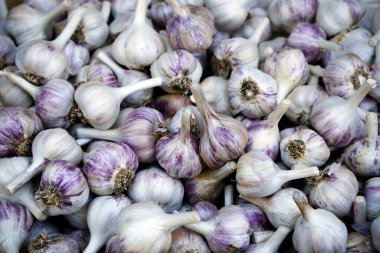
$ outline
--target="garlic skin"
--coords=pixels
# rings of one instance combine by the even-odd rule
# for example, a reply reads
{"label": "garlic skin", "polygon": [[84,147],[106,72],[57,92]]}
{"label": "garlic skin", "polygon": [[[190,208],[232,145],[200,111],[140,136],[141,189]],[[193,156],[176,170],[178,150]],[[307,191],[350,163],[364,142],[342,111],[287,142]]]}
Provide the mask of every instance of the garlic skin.
{"label": "garlic skin", "polygon": [[280,143],[280,147],[281,159],[286,166],[291,167],[298,163],[302,164],[306,166],[322,166],[329,159],[330,155],[330,150],[325,141],[319,134],[312,130],[308,129],[302,129],[292,134],[283,137]]}
{"label": "garlic skin", "polygon": [[334,1],[324,0],[318,0],[319,4],[318,9],[316,15],[316,22],[326,33],[329,36],[335,35],[345,29],[346,29],[355,24],[357,24],[364,14],[365,8],[364,1],[352,1],[338,0]]}
{"label": "garlic skin", "polygon": [[89,207],[87,219],[91,236],[89,244],[83,252],[86,253],[96,253],[111,237],[116,231],[117,220],[119,213],[123,208],[132,204],[132,203],[126,196],[120,195],[122,196],[100,196],[95,198],[91,203]]}
{"label": "garlic skin", "polygon": [[301,50],[297,49],[289,48],[284,48],[281,50],[277,51],[267,58],[264,64],[264,72],[272,76],[276,80],[278,87],[277,98],[277,102],[280,102],[295,88],[304,84],[307,80],[309,76],[309,70],[307,62],[304,55]]}
{"label": "garlic skin", "polygon": [[305,168],[294,170],[282,170],[273,162],[271,158],[264,153],[255,151],[251,151],[241,156],[238,161],[237,166],[236,180],[237,182],[237,190],[241,195],[249,197],[265,197],[274,194],[280,189],[283,184],[291,180],[309,177],[318,175],[319,171],[317,167]]}
{"label": "garlic skin", "polygon": [[367,113],[366,122],[366,134],[364,138],[358,139],[344,150],[344,161],[354,173],[355,175],[363,177],[369,177],[380,176],[380,165],[378,161],[380,161],[380,152],[378,148],[379,143],[380,139],[378,135],[378,118],[377,113]]}
{"label": "garlic skin", "polygon": [[307,179],[310,192],[309,197],[310,204],[318,208],[322,208],[329,211],[339,217],[343,217],[349,214],[351,210],[353,202],[358,192],[358,182],[354,174],[344,166],[337,164],[333,164],[333,165],[326,167],[319,177]]}
{"label": "garlic skin", "polygon": [[283,29],[289,32],[293,29],[294,26],[301,22],[307,22],[312,21],[318,9],[319,1],[315,0],[298,0],[294,1],[280,0],[271,1],[271,2],[268,8],[268,12],[271,22],[275,27]]}
{"label": "garlic skin", "polygon": [[[266,19],[268,15],[267,10],[259,7],[255,7],[253,8],[251,7],[249,11],[249,15],[247,19],[245,20],[243,24],[233,35],[235,37],[240,37],[247,38],[247,39],[253,35],[255,31],[259,28],[261,22]],[[267,40],[270,38],[272,34],[272,30],[270,25],[266,26],[258,42],[262,42]]]}
{"label": "garlic skin", "polygon": [[196,203],[192,209],[190,210],[196,211],[199,213],[201,220],[201,221],[205,221],[209,220],[214,217],[218,213],[218,209],[215,205],[210,202],[206,201],[203,201]]}
{"label": "garlic skin", "polygon": [[182,93],[187,94],[192,83],[199,83],[202,75],[203,70],[201,65],[199,61],[190,53],[184,50],[174,50],[176,51],[167,52],[163,54],[151,65],[150,69],[152,77],[159,77],[162,79],[163,85],[160,87],[167,92],[172,93]]}
{"label": "garlic skin", "polygon": [[63,160],[56,160],[48,163],[43,171],[40,184],[38,190],[36,191],[35,198],[38,204],[47,215],[54,216],[74,213],[84,206],[87,201],[89,194],[89,188],[85,179],[80,169]]}
{"label": "garlic skin", "polygon": [[71,214],[63,216],[65,217],[65,218],[71,226],[77,229],[84,230],[88,229],[87,216],[88,212],[88,208],[90,204],[94,198],[94,196],[90,193],[86,203],[82,208],[75,212]]}
{"label": "garlic skin", "polygon": [[9,81],[6,77],[2,76],[0,76],[0,82],[1,86],[0,93],[0,103],[5,107],[22,107],[26,108],[31,107],[34,103],[33,99],[31,97],[28,93],[16,85]]}
{"label": "garlic skin", "polygon": [[150,27],[146,21],[146,17],[147,0],[138,0],[138,2],[134,18],[132,25],[118,36],[114,42],[112,48],[112,54],[115,60],[122,65],[130,69],[140,69],[150,65],[164,52],[164,46],[160,36],[152,27]]}
{"label": "garlic skin", "polygon": [[223,179],[227,177],[236,171],[236,163],[233,161],[227,163],[219,169],[211,170],[204,170],[201,174],[196,177],[188,179],[183,179],[183,184],[186,196],[190,204],[195,204],[201,201],[215,202],[219,196],[223,189]]}
{"label": "garlic skin", "polygon": [[266,60],[266,58],[273,54],[274,52],[279,50],[285,46],[287,42],[287,38],[283,37],[277,37],[271,40],[261,42],[258,47],[259,51],[259,59],[260,63]]}
{"label": "garlic skin", "polygon": [[334,149],[347,146],[354,138],[360,136],[363,126],[358,114],[357,106],[372,88],[376,86],[376,82],[372,79],[368,79],[366,83],[361,85],[361,86],[350,99],[346,100],[340,97],[334,96],[319,100],[313,107],[310,119],[311,124],[316,131],[323,137],[330,148]]}
{"label": "garlic skin", "polygon": [[283,226],[280,226],[276,231],[270,238],[263,242],[255,244],[251,244],[244,252],[244,253],[248,253],[273,252],[277,252],[280,246],[287,236],[291,231],[291,229],[287,227]]}
{"label": "garlic skin", "polygon": [[249,224],[247,218],[244,213],[244,211],[241,207],[234,205],[230,205],[221,208],[218,212],[212,219],[194,224],[185,226],[185,227],[203,235],[206,239],[209,246],[212,252],[216,252],[225,253],[233,251],[239,252],[245,249],[249,244]]}
{"label": "garlic skin", "polygon": [[157,167],[150,167],[150,168],[140,171],[136,174],[128,188],[128,195],[132,201],[137,202],[153,202],[161,206],[167,213],[171,213],[175,210],[178,210],[181,206],[184,195],[184,188],[180,180],[171,177],[165,172],[161,169]]}
{"label": "garlic skin", "polygon": [[348,98],[352,97],[362,84],[364,82],[370,77],[370,70],[368,65],[358,56],[350,53],[346,53],[338,57],[330,62],[323,73],[323,80],[325,84],[326,90],[330,95],[339,96],[347,99]]}
{"label": "garlic skin", "polygon": [[183,49],[192,53],[206,50],[211,46],[214,27],[214,17],[211,11],[207,8],[200,6],[195,6],[191,5],[183,6],[176,0],[166,0],[172,9],[173,11],[173,17],[167,22],[166,31],[168,32],[170,44],[173,49]]}
{"label": "garlic skin", "polygon": [[374,177],[366,181],[364,188],[364,194],[367,206],[367,220],[370,221],[374,221],[378,216],[379,211],[380,213],[380,204],[378,201],[380,194],[379,188],[380,182],[380,177]]}
{"label": "garlic skin", "polygon": [[54,129],[50,129],[41,131],[35,138],[32,145],[32,149],[33,161],[31,165],[26,169],[24,173],[20,175],[16,178],[10,183],[6,185],[6,189],[11,193],[13,193],[17,190],[34,176],[43,170],[49,160],[64,160],[74,165],[79,164],[82,159],[82,151],[79,145],[76,143],[74,138],[68,134],[66,130],[59,128]]}
{"label": "garlic skin", "polygon": [[380,236],[380,218],[378,217],[372,222],[371,227],[371,232],[373,240],[373,243],[376,249],[376,250],[380,251],[380,244],[378,240],[377,240]]}
{"label": "garlic skin", "polygon": [[[305,196],[298,193],[294,193],[293,198],[301,212],[301,216],[297,220],[292,239],[294,248],[299,252],[345,252],[347,245],[348,232],[344,223],[338,219],[335,215],[328,211],[321,209],[314,209],[310,207]],[[322,240],[325,243],[321,243]]]}
{"label": "garlic skin", "polygon": [[286,98],[292,102],[289,108],[285,113],[286,117],[292,121],[298,124],[303,125],[310,125],[310,119],[312,108],[316,102],[320,100],[328,97],[328,95],[324,89],[319,85],[318,86],[319,78],[316,76],[312,75],[307,85],[300,86],[295,88]]}
{"label": "garlic skin", "polygon": [[32,141],[35,136],[41,131],[43,130],[43,126],[42,122],[38,116],[34,113],[30,111],[25,108],[19,107],[10,107],[6,108],[0,108],[0,120],[2,123],[0,129],[1,129],[0,134],[0,158],[6,157],[11,155],[22,156],[28,153],[31,147]]}
{"label": "garlic skin", "polygon": [[118,236],[123,252],[167,252],[169,249],[172,242],[171,230],[175,227],[199,222],[200,220],[199,216],[197,212],[191,212],[170,214],[166,214],[158,205],[151,203],[136,203],[122,209],[118,216],[116,233]]}
{"label": "garlic skin", "polygon": [[172,118],[178,111],[180,109],[184,107],[186,107],[190,105],[192,101],[190,101],[189,97],[185,96],[182,94],[167,94],[155,98],[147,105],[163,114],[164,119]]}
{"label": "garlic skin", "polygon": [[119,144],[111,142],[101,141],[90,144],[88,152],[84,154],[83,165],[83,172],[87,178],[90,189],[92,192],[98,195],[109,195],[115,193],[119,195],[125,190],[131,182],[134,176],[139,164],[137,156],[129,146],[125,144]]}
{"label": "garlic skin", "polygon": [[262,231],[266,231],[270,228],[270,224],[262,209],[257,206],[253,204],[249,203],[243,203],[238,205],[244,210],[245,214],[248,219],[250,226],[250,230],[255,232]]}
{"label": "garlic skin", "polygon": [[192,252],[211,253],[210,249],[205,241],[202,236],[197,233],[192,231],[185,228],[178,228],[172,232],[172,243],[168,252],[169,253],[183,253]]}
{"label": "garlic skin", "polygon": [[192,92],[198,108],[202,115],[206,126],[201,136],[200,143],[200,155],[208,167],[213,168],[218,168],[230,161],[237,158],[244,153],[244,149],[248,141],[248,135],[246,130],[242,123],[229,116],[215,113],[208,104],[199,84],[192,84],[190,88]]}
{"label": "garlic skin", "polygon": [[12,39],[5,35],[1,35],[0,33],[0,69],[2,69],[10,65],[14,65],[15,61],[15,57],[17,49]]}
{"label": "garlic skin", "polygon": [[171,7],[165,1],[159,0],[153,0],[149,11],[149,15],[154,23],[159,27],[165,27],[168,20],[172,17],[173,13]]}
{"label": "garlic skin", "polygon": [[251,66],[245,66],[243,67],[238,67],[233,70],[227,86],[228,93],[234,114],[242,113],[245,117],[256,119],[266,116],[276,108],[277,104],[277,83],[271,76]]}
{"label": "garlic skin", "polygon": [[27,209],[20,205],[6,200],[0,199],[0,213],[2,214],[0,220],[0,251],[10,253],[18,253],[21,246],[29,234],[33,224],[33,217]]}
{"label": "garlic skin", "polygon": [[376,249],[375,248],[371,242],[371,239],[357,232],[350,232],[348,235],[347,247],[347,251],[345,251],[349,253],[360,252],[372,252]]}
{"label": "garlic skin", "polygon": [[68,73],[71,75],[77,75],[81,68],[89,63],[90,55],[89,50],[86,48],[80,45],[75,44],[74,42],[70,40],[66,45],[64,49],[64,51],[69,63],[68,69]]}
{"label": "garlic skin", "polygon": [[83,252],[86,247],[88,244],[90,240],[90,232],[87,230],[76,230],[68,234],[71,236],[69,237],[75,238],[77,243],[79,247],[80,252]]}
{"label": "garlic skin", "polygon": [[123,253],[122,248],[121,250],[120,242],[117,235],[113,235],[108,241],[106,245],[106,248],[105,253]]}
{"label": "garlic skin", "polygon": [[81,85],[80,84],[89,82],[96,81],[100,82],[107,86],[112,87],[118,87],[118,80],[112,70],[104,64],[100,63],[101,62],[92,61],[89,65],[82,67],[78,72],[76,77],[76,81],[77,85]]}
{"label": "garlic skin", "polygon": [[23,2],[34,8],[45,12],[51,10],[55,7],[58,6],[61,1],[59,0],[24,0]]}
{"label": "garlic skin", "polygon": [[42,251],[47,253],[62,252],[79,253],[80,251],[79,246],[77,242],[77,238],[73,238],[73,237],[69,235],[65,235],[57,233],[51,235],[45,232],[44,232],[28,245],[28,252],[33,253],[38,253]]}

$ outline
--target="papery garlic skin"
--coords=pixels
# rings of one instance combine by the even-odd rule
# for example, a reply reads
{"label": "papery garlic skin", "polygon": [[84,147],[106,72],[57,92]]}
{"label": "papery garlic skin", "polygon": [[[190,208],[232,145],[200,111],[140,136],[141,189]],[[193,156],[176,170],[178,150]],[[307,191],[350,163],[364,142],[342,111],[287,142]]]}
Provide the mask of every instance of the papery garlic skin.
{"label": "papery garlic skin", "polygon": [[76,78],[76,84],[80,84],[93,81],[98,81],[104,84],[105,85],[112,87],[118,87],[118,81],[115,75],[110,68],[103,64],[102,63],[93,61],[88,65],[81,68],[78,72]]}
{"label": "papery garlic skin", "polygon": [[367,219],[368,221],[372,221],[376,219],[380,210],[380,204],[378,200],[380,197],[379,184],[380,186],[380,177],[374,177],[366,181],[364,188],[364,194],[367,206]]}
{"label": "papery garlic skin", "polygon": [[253,231],[265,231],[269,229],[270,225],[268,220],[263,210],[257,206],[253,204],[249,203],[243,203],[238,205],[244,210],[245,214],[248,219],[250,226],[250,230]]}
{"label": "papery garlic skin", "polygon": [[42,176],[38,190],[36,191],[35,198],[38,204],[47,215],[54,216],[74,213],[84,206],[89,196],[89,188],[85,179],[80,169],[62,160],[55,160],[47,164]]}
{"label": "papery garlic skin", "polygon": [[308,129],[302,129],[302,130],[282,138],[280,144],[280,148],[281,158],[285,165],[291,167],[298,163],[302,164],[306,166],[321,166],[327,161],[330,156],[330,150],[325,141],[319,134],[312,130]]}
{"label": "papery garlic skin", "polygon": [[171,177],[165,172],[163,170],[156,167],[150,167],[150,168],[140,171],[136,174],[128,188],[128,196],[135,202],[153,202],[161,206],[166,212],[170,213],[180,208],[184,195],[184,188],[180,180]]}
{"label": "papery garlic skin", "polygon": [[168,252],[169,253],[181,253],[192,252],[211,253],[210,249],[205,241],[202,236],[197,233],[192,231],[185,228],[178,228],[172,232],[172,244]]}
{"label": "papery garlic skin", "polygon": [[80,69],[84,66],[88,64],[89,62],[90,57],[88,49],[80,45],[75,44],[74,42],[70,40],[67,44],[64,49],[64,51],[69,63],[68,71],[70,75],[77,75]]}

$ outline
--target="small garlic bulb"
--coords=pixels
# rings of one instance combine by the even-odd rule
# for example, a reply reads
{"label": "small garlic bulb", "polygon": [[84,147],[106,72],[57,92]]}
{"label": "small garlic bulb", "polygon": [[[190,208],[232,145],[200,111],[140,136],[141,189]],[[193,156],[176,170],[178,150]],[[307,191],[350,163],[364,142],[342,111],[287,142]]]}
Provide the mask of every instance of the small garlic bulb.
{"label": "small garlic bulb", "polygon": [[94,253],[98,252],[101,247],[110,239],[112,235],[116,232],[117,220],[119,213],[123,208],[132,204],[130,200],[126,196],[120,195],[122,196],[101,196],[94,198],[90,205],[88,210],[87,221],[91,235],[90,241],[83,253]]}
{"label": "small garlic bulb", "polygon": [[38,204],[45,213],[51,216],[70,214],[75,212],[82,208],[86,204],[89,194],[89,188],[86,180],[80,169],[63,160],[56,160],[48,163],[42,174],[40,185],[35,194],[35,198]]}
{"label": "small garlic bulb", "polygon": [[228,93],[234,114],[242,113],[244,116],[255,119],[266,116],[276,108],[277,104],[277,83],[271,76],[251,66],[240,66],[242,67],[237,67],[233,70],[227,86]]}
{"label": "small garlic bulb", "polygon": [[112,46],[112,54],[115,60],[122,65],[132,69],[140,69],[150,65],[164,52],[164,45],[159,34],[147,23],[146,18],[147,0],[138,0],[138,2],[132,25],[130,26],[117,37]]}
{"label": "small garlic bulb", "polygon": [[217,168],[232,160],[237,158],[243,154],[248,141],[248,135],[246,130],[242,123],[229,116],[215,113],[208,104],[200,85],[196,84],[192,84],[190,88],[192,92],[198,108],[205,122],[205,129],[201,135],[200,144],[200,155],[208,167],[213,168]]}
{"label": "small garlic bulb", "polygon": [[214,17],[209,9],[201,6],[195,6],[191,5],[183,6],[176,0],[165,0],[169,4],[173,11],[173,17],[168,22],[166,26],[166,31],[168,32],[170,44],[173,49],[183,49],[192,53],[206,50],[211,46],[214,27]]}
{"label": "small garlic bulb", "polygon": [[364,188],[364,194],[367,206],[367,219],[368,221],[372,221],[376,219],[377,218],[380,211],[380,204],[378,200],[379,200],[380,196],[380,192],[379,188],[380,184],[380,177],[374,177],[366,181]]}
{"label": "small garlic bulb", "polygon": [[116,233],[118,236],[123,252],[167,252],[172,244],[171,230],[176,227],[200,222],[199,214],[194,211],[184,213],[166,214],[161,207],[152,203],[135,203],[122,209],[118,216]]}
{"label": "small garlic bulb", "polygon": [[284,48],[281,50],[277,51],[267,58],[264,64],[264,71],[275,79],[277,83],[278,87],[277,99],[278,103],[280,102],[295,88],[304,84],[307,80],[309,76],[309,70],[307,62],[304,55],[301,50],[297,49],[289,48]]}
{"label": "small garlic bulb", "polygon": [[0,69],[2,69],[10,65],[14,65],[15,61],[15,56],[17,49],[12,39],[5,35],[1,35],[0,33]]}
{"label": "small garlic bulb", "polygon": [[211,253],[210,249],[205,241],[202,236],[197,233],[185,228],[178,228],[172,232],[172,243],[168,253],[183,253],[194,252],[207,253]]}
{"label": "small garlic bulb", "polygon": [[90,58],[90,54],[88,49],[80,45],[75,44],[74,42],[70,40],[66,45],[64,49],[65,54],[69,63],[68,69],[68,73],[71,75],[77,75],[81,68],[89,63]]}
{"label": "small garlic bulb", "polygon": [[263,242],[255,244],[251,244],[243,253],[250,253],[273,252],[277,252],[282,243],[290,232],[292,232],[290,228],[284,226],[280,226],[272,236],[268,239]]}
{"label": "small garlic bulb", "polygon": [[318,208],[322,208],[331,212],[338,217],[343,217],[349,214],[351,210],[353,202],[358,192],[358,182],[354,174],[347,168],[338,164],[334,164],[325,168],[318,177],[308,179],[307,181],[310,192],[309,197],[310,204]]}
{"label": "small garlic bulb", "polygon": [[139,163],[137,157],[131,148],[125,144],[119,144],[111,142],[101,141],[91,143],[88,149],[88,153],[85,153],[83,159],[83,172],[87,178],[90,189],[92,192],[98,195],[109,195],[113,193],[120,195],[125,191],[135,175]]}
{"label": "small garlic bulb", "polygon": [[364,138],[358,139],[344,150],[344,158],[345,162],[354,173],[355,175],[363,177],[367,177],[380,176],[380,151],[378,147],[380,140],[378,133],[378,118],[377,113],[367,113],[366,124],[366,135]]}
{"label": "small garlic bulb", "polygon": [[255,151],[251,151],[241,156],[238,161],[237,166],[236,180],[237,182],[237,190],[241,195],[249,197],[265,197],[273,194],[280,190],[281,186],[285,183],[292,180],[309,177],[316,176],[320,173],[317,167],[304,168],[293,170],[282,170],[273,162],[271,158],[264,153]]}
{"label": "small garlic bulb", "polygon": [[250,230],[253,231],[257,232],[262,231],[266,231],[270,228],[270,224],[263,210],[257,206],[253,204],[249,203],[243,203],[238,205],[243,209],[248,220],[250,225]]}
{"label": "small garlic bulb", "polygon": [[314,131],[310,129],[301,129],[295,133],[285,136],[283,136],[280,145],[281,160],[283,161],[286,166],[291,167],[298,163],[302,164],[306,166],[322,166],[329,159],[330,155],[330,150],[325,141],[319,134]]}
{"label": "small garlic bulb", "polygon": [[380,244],[378,240],[379,237],[380,239],[380,217],[379,215],[372,223],[371,228],[371,232],[373,240],[373,243],[376,249],[376,250],[380,251]]}
{"label": "small garlic bulb", "polygon": [[294,200],[301,212],[301,216],[297,220],[292,239],[294,248],[299,252],[346,252],[348,233],[345,224],[330,212],[322,209],[314,209],[310,207],[305,196],[296,192],[293,196]]}
{"label": "small garlic bulb", "polygon": [[93,81],[97,81],[102,83],[107,86],[114,87],[118,87],[118,81],[115,75],[110,68],[106,66],[106,65],[96,61],[92,61],[89,65],[82,67],[78,72],[75,80],[77,85]]}
{"label": "small garlic bulb", "polygon": [[170,213],[180,208],[184,195],[184,188],[180,180],[171,177],[165,172],[161,169],[156,167],[150,167],[150,168],[140,171],[136,175],[131,183],[128,188],[128,196],[135,202],[153,202],[159,205],[168,213]]}
{"label": "small garlic bulb", "polygon": [[253,198],[242,196],[240,197],[260,207],[265,213],[270,222],[275,228],[279,228],[281,226],[285,226],[293,229],[297,220],[301,213],[293,199],[293,194],[296,192],[303,195],[305,194],[301,191],[294,188],[287,188],[279,191],[270,197],[264,198]]}

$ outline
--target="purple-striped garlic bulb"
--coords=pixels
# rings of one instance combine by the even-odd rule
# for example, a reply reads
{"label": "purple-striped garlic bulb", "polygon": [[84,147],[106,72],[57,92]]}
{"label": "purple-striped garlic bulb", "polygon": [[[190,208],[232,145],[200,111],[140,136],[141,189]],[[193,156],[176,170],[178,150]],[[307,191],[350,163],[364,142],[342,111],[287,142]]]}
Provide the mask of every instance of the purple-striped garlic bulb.
{"label": "purple-striped garlic bulb", "polygon": [[137,157],[133,151],[128,145],[115,143],[113,142],[100,141],[89,144],[88,153],[84,153],[83,160],[83,172],[87,179],[90,190],[97,195],[108,195],[115,193],[118,195],[122,194],[128,187],[134,177],[138,167],[139,162]]}
{"label": "purple-striped garlic bulb", "polygon": [[251,244],[249,246],[243,253],[251,253],[270,252],[277,252],[279,248],[287,236],[291,231],[290,227],[280,226],[268,239],[264,241],[259,243]]}
{"label": "purple-striped garlic bulb", "polygon": [[270,227],[270,224],[264,212],[261,208],[256,205],[249,203],[242,203],[237,206],[239,206],[243,209],[248,220],[250,225],[250,230],[256,232],[264,231],[268,231]]}
{"label": "purple-striped garlic bulb", "polygon": [[120,244],[120,240],[119,240],[117,235],[114,235],[108,240],[106,246],[105,253],[123,253],[123,251]]}
{"label": "purple-striped garlic bulb", "polygon": [[81,84],[93,81],[97,81],[102,83],[107,86],[114,87],[118,87],[118,80],[115,75],[110,68],[103,64],[97,61],[92,61],[89,65],[82,67],[78,72],[75,79],[77,87]]}
{"label": "purple-striped garlic bulb", "polygon": [[89,188],[86,180],[81,170],[78,168],[63,160],[55,160],[48,163],[42,174],[40,184],[35,194],[35,198],[38,204],[46,214],[53,216],[69,214],[76,212],[85,205],[89,196]]}
{"label": "purple-striped garlic bulb", "polygon": [[32,112],[25,108],[19,107],[6,107],[4,108],[0,108],[0,120],[1,124],[0,129],[0,157],[6,157],[11,155],[22,156],[27,154],[30,150],[32,143],[33,139],[39,132],[43,130],[43,126],[42,122],[36,113]]}
{"label": "purple-striped garlic bulb", "polygon": [[207,101],[200,85],[198,84],[194,84],[190,86],[192,92],[198,108],[202,115],[205,125],[205,130],[201,133],[200,146],[200,155],[208,167],[213,168],[218,168],[230,161],[237,158],[243,154],[248,141],[248,134],[243,124],[229,116],[215,113],[211,108]]}
{"label": "purple-striped garlic bulb", "polygon": [[150,8],[149,15],[152,20],[156,26],[161,27],[165,27],[168,21],[172,16],[173,12],[170,6],[163,0],[153,0]]}
{"label": "purple-striped garlic bulb", "polygon": [[171,177],[178,178],[191,178],[199,175],[201,172],[204,166],[203,162],[199,154],[199,140],[191,133],[191,125],[192,113],[190,109],[185,109],[182,115],[181,128],[179,133],[170,133],[159,140],[156,145],[156,155],[158,163],[160,164]]}
{"label": "purple-striped garlic bulb", "polygon": [[196,203],[192,209],[190,210],[196,211],[199,213],[201,220],[202,221],[206,221],[212,219],[218,212],[218,208],[213,203],[206,201],[201,201],[197,203]]}
{"label": "purple-striped garlic bulb", "polygon": [[15,61],[16,47],[12,39],[5,35],[1,35],[0,33],[0,69],[2,69],[10,65],[14,65]]}
{"label": "purple-striped garlic bulb", "polygon": [[194,252],[211,253],[211,252],[206,242],[202,236],[201,235],[186,228],[178,228],[172,232],[172,243],[168,253],[181,253]]}

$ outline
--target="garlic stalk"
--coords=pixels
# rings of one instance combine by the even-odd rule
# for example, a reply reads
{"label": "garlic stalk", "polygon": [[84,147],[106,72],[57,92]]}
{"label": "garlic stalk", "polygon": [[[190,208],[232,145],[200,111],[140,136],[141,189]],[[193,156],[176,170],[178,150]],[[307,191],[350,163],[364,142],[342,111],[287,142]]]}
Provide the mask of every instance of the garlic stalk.
{"label": "garlic stalk", "polygon": [[260,63],[265,61],[267,57],[268,57],[274,53],[274,52],[279,50],[286,45],[287,41],[287,38],[283,37],[277,37],[271,40],[261,42],[258,47],[259,51],[259,57]]}
{"label": "garlic stalk", "polygon": [[255,151],[251,151],[241,156],[238,161],[237,166],[236,180],[237,182],[237,190],[241,195],[249,197],[265,197],[277,192],[281,187],[285,183],[292,180],[309,177],[316,176],[320,173],[317,167],[304,168],[295,170],[282,170],[273,162],[271,158],[264,153]]}
{"label": "garlic stalk", "polygon": [[[260,22],[268,17],[268,14],[266,9],[259,7],[254,7],[251,5],[249,12],[248,18],[246,19],[240,28],[233,33],[233,37],[240,37],[247,38],[251,37],[253,33],[257,30],[260,25]],[[263,32],[261,37],[259,40],[260,43],[265,41],[269,39],[272,35],[272,29],[270,25],[266,27],[266,28]]]}
{"label": "garlic stalk", "polygon": [[277,252],[282,243],[290,232],[292,232],[290,228],[284,226],[280,226],[272,236],[267,240],[263,242],[255,244],[251,244],[245,251],[242,252],[246,253],[250,253],[273,252]]}
{"label": "garlic stalk", "polygon": [[266,231],[254,231],[251,237],[251,242],[252,242],[256,244],[267,241],[270,237],[272,237],[275,231],[268,230]]}
{"label": "garlic stalk", "polygon": [[[119,238],[123,252],[168,252],[172,242],[171,230],[176,227],[200,222],[200,218],[198,213],[194,211],[184,213],[166,214],[161,207],[152,203],[136,203],[122,209],[118,216],[116,233]],[[146,239],[148,235],[149,240]]]}
{"label": "garlic stalk", "polygon": [[[376,80],[379,84],[380,80],[380,42],[376,47],[376,56],[372,66],[371,65],[372,74],[372,78]],[[380,87],[376,87],[368,94],[377,100],[378,103],[380,100]]]}
{"label": "garlic stalk", "polygon": [[87,219],[88,221],[89,229],[91,233],[91,238],[89,244],[83,252],[86,253],[94,253],[98,252],[101,247],[107,242],[116,231],[117,220],[119,213],[123,208],[132,204],[128,198],[124,196],[119,196],[115,197],[111,196],[99,196],[94,199],[91,203],[89,207]]}
{"label": "garlic stalk", "polygon": [[353,223],[351,226],[357,231],[365,234],[369,234],[370,232],[370,222],[367,222],[367,218],[366,211],[367,211],[366,206],[366,201],[364,196],[356,196],[353,202]]}
{"label": "garlic stalk", "polygon": [[185,253],[192,252],[211,253],[210,249],[205,241],[202,236],[197,233],[185,228],[179,228],[172,232],[172,243],[168,253]]}
{"label": "garlic stalk", "polygon": [[155,87],[162,84],[161,78],[154,78],[143,81],[124,87],[119,87],[117,88],[105,86],[101,83],[97,82],[89,82],[81,85],[75,92],[74,99],[83,115],[88,122],[90,124],[97,129],[102,130],[108,129],[116,122],[120,109],[120,105],[123,100],[134,92]]}
{"label": "garlic stalk", "polygon": [[146,19],[147,0],[138,0],[138,2],[132,25],[130,26],[117,37],[112,46],[112,55],[117,62],[131,69],[140,69],[150,65],[164,52],[164,46],[160,36],[147,22]]}
{"label": "garlic stalk", "polygon": [[192,84],[190,88],[192,92],[198,108],[202,115],[205,122],[205,129],[202,134],[200,141],[200,155],[208,167],[213,168],[217,168],[223,166],[225,163],[237,158],[244,153],[244,149],[248,140],[248,135],[244,126],[237,120],[229,116],[215,113],[208,104],[204,94],[199,84]]}
{"label": "garlic stalk", "polygon": [[196,177],[183,180],[184,189],[188,199],[191,204],[195,204],[201,201],[206,201],[215,202],[219,196],[223,189],[223,179],[227,177],[236,171],[236,163],[232,161],[227,163],[219,169],[211,170],[204,170],[201,174]]}
{"label": "garlic stalk", "polygon": [[372,221],[376,219],[377,218],[380,211],[380,204],[378,200],[380,197],[379,184],[380,186],[380,177],[374,177],[368,180],[367,180],[364,186],[364,196],[366,201],[367,207],[367,219],[368,221]]}

